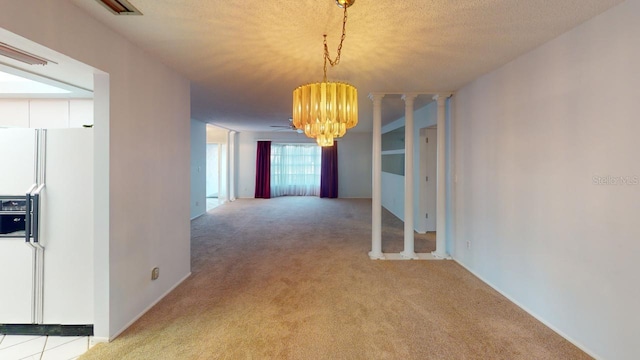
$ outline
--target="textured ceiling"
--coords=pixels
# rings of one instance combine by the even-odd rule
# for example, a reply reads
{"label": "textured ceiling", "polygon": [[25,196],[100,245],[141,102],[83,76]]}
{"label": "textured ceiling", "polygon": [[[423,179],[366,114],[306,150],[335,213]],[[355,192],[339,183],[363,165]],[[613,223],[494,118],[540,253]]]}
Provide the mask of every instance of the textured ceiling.
{"label": "textured ceiling", "polygon": [[[71,0],[77,5],[191,80],[192,118],[237,130],[267,130],[270,125],[285,125],[291,114],[292,90],[302,84],[322,80],[323,53],[322,35],[327,33],[330,52],[334,56],[340,38],[342,11],[333,0],[268,1],[262,0],[227,1],[201,0],[129,0],[144,16],[115,16],[93,0]],[[350,9],[341,64],[328,70],[328,79],[351,82],[359,91],[360,123],[356,130],[371,130],[372,105],[367,96],[369,92],[431,92],[456,90],[478,77],[508,62],[602,12],[622,0],[375,0],[358,0]],[[388,122],[404,114],[404,103],[397,97],[385,97],[383,121]],[[428,95],[417,99],[416,108],[429,101]]]}

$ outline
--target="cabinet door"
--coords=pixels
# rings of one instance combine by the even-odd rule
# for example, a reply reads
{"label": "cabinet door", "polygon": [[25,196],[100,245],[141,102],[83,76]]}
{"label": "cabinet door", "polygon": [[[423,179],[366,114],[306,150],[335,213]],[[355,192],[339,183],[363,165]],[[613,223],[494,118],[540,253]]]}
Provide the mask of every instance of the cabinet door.
{"label": "cabinet door", "polygon": [[80,128],[84,125],[93,125],[93,99],[73,99],[69,101],[69,127],[74,128]]}
{"label": "cabinet door", "polygon": [[30,128],[42,128],[46,129],[53,128],[69,128],[69,101],[65,100],[30,100]]}
{"label": "cabinet door", "polygon": [[0,127],[29,128],[29,101],[21,99],[0,99]]}

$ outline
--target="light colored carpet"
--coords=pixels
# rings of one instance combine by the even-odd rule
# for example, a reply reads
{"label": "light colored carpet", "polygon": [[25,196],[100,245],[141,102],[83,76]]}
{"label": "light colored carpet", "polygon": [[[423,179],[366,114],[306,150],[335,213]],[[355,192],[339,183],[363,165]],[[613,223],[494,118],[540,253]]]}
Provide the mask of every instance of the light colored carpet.
{"label": "light colored carpet", "polygon": [[[285,197],[266,200],[238,200],[215,209],[192,222],[192,276],[110,344],[98,344],[83,356],[82,360],[99,359],[589,359],[587,355],[517,307],[453,261],[371,261],[367,256],[371,239],[371,200],[322,199],[309,197]],[[383,251],[394,252],[402,250],[402,223],[386,212],[384,218]],[[416,251],[433,251],[434,235],[417,235]]]}

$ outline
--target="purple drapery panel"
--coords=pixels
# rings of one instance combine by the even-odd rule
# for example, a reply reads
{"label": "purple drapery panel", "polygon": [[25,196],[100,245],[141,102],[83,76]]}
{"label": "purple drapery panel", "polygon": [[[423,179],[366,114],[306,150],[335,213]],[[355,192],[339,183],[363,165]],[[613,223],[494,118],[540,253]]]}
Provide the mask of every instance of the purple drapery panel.
{"label": "purple drapery panel", "polygon": [[271,141],[258,141],[257,144],[256,172],[255,189],[255,198],[261,198],[270,199],[270,168],[271,146]]}
{"label": "purple drapery panel", "polygon": [[320,195],[321,198],[338,198],[338,155],[337,142],[334,141],[333,147],[322,147],[321,162],[321,172]]}

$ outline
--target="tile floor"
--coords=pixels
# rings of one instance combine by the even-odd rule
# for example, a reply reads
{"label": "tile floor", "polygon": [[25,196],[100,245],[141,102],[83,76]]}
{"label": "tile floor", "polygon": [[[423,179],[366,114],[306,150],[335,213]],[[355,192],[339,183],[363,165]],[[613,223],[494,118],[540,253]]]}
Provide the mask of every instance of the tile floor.
{"label": "tile floor", "polygon": [[5,360],[71,360],[76,359],[90,348],[90,337],[86,336],[70,336],[66,337],[50,336],[0,335],[0,359]]}

